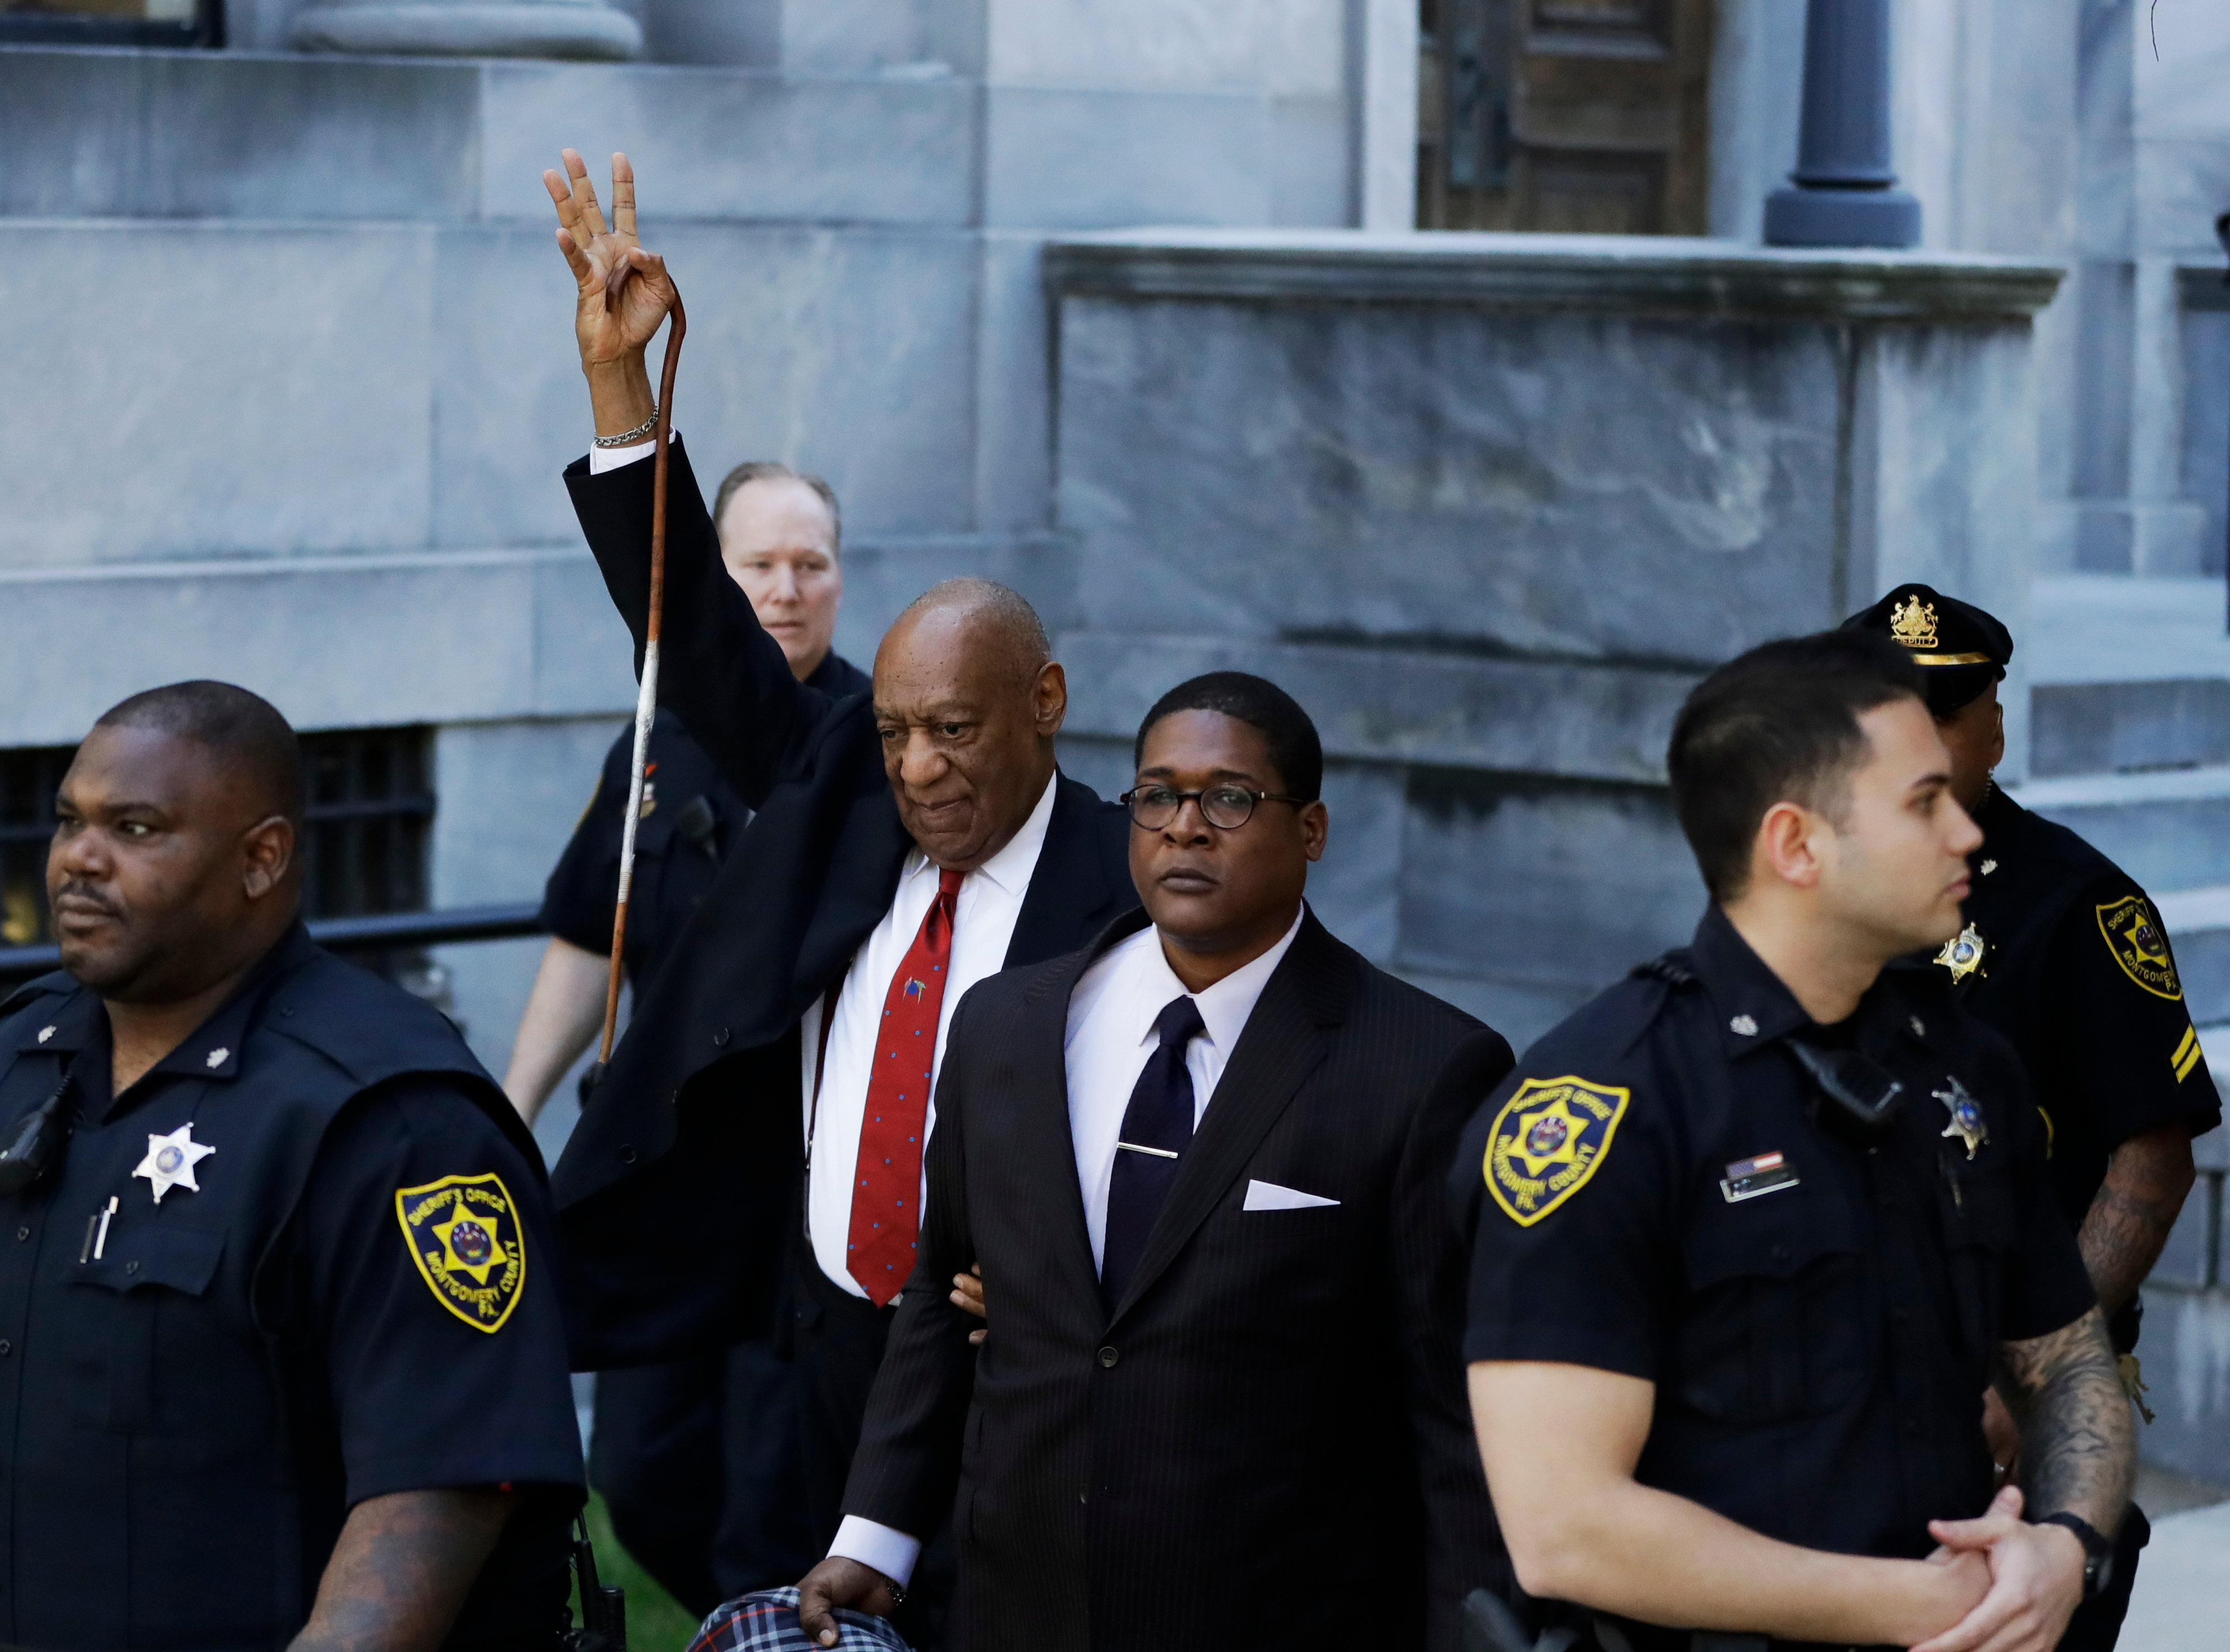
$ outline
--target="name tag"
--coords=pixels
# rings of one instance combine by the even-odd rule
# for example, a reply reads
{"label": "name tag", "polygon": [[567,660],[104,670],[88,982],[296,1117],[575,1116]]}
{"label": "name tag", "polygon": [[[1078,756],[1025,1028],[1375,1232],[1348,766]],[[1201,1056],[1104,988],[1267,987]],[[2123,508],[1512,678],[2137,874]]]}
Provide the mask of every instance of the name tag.
{"label": "name tag", "polygon": [[1733,1204],[1799,1185],[1800,1178],[1782,1153],[1773,1152],[1729,1164],[1719,1185],[1725,1202]]}

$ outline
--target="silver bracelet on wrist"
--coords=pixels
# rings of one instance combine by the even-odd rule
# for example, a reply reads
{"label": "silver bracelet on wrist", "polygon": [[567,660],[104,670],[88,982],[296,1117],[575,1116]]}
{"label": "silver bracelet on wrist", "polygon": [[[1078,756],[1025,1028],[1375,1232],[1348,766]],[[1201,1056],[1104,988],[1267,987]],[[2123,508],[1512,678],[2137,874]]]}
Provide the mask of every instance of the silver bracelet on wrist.
{"label": "silver bracelet on wrist", "polygon": [[636,444],[654,434],[659,416],[659,408],[654,402],[650,416],[632,429],[615,435],[599,435],[593,438],[596,447],[608,449]]}

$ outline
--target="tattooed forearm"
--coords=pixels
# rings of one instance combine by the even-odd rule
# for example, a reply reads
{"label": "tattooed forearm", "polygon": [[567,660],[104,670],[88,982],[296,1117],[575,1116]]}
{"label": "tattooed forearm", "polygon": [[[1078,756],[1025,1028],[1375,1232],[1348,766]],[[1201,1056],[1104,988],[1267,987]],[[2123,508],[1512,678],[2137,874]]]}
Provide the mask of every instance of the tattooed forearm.
{"label": "tattooed forearm", "polygon": [[2104,1533],[2116,1530],[2130,1494],[2135,1469],[2133,1423],[2100,1312],[2094,1308],[2075,1322],[2044,1337],[2001,1345],[2000,1385],[2021,1424],[2022,1439],[2021,1479],[2028,1519],[2063,1511],[2075,1514]]}
{"label": "tattooed forearm", "polygon": [[507,1491],[445,1490],[402,1493],[368,1499],[353,1507],[322,1578],[312,1617],[289,1652],[432,1652],[440,1646],[498,1540],[516,1498]]}
{"label": "tattooed forearm", "polygon": [[2124,1142],[2111,1155],[2104,1180],[2082,1225],[2079,1244],[2103,1309],[2111,1316],[2130,1300],[2160,1254],[2195,1178],[2189,1134],[2182,1125],[2143,1133]]}

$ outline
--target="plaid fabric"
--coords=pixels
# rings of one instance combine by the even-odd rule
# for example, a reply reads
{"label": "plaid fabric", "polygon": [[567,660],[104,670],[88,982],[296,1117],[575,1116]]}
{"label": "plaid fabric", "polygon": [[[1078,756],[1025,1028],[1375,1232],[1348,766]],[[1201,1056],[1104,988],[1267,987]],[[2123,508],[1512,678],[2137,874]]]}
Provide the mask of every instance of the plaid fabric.
{"label": "plaid fabric", "polygon": [[[718,1607],[706,1619],[686,1652],[822,1652],[800,1629],[797,1613],[799,1593],[794,1586],[753,1592]],[[885,1619],[840,1608],[835,1613],[840,1629],[839,1652],[911,1652],[905,1642]]]}

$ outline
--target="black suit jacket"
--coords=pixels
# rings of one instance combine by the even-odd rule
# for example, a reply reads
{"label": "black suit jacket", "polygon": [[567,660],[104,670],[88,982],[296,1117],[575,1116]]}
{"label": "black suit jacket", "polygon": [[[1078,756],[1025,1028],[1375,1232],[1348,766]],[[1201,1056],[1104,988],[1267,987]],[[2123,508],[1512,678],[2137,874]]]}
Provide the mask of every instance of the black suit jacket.
{"label": "black suit jacket", "polygon": [[[910,843],[889,788],[867,691],[836,698],[798,681],[726,570],[683,447],[672,447],[660,703],[674,709],[754,815],[713,886],[635,1004],[627,1032],[551,1178],[568,1267],[577,1369],[652,1363],[769,1329],[798,1208],[802,1172],[797,1024],[804,1010],[841,980],[855,952],[888,910]],[[1009,966],[1037,962],[1073,949],[1138,902],[1128,874],[1125,812],[1062,776],[1041,852],[1006,956]],[[578,517],[641,659],[648,607],[651,462],[592,477],[583,460],[565,472]]]}
{"label": "black suit jacket", "polygon": [[[1465,1263],[1440,1197],[1450,1153],[1470,1110],[1512,1065],[1505,1041],[1462,1012],[1376,969],[1310,917],[1266,985],[1224,1072],[1123,1301],[1108,1308],[1096,1278],[1073,1158],[1063,1051],[1070,993],[1090,961],[1146,921],[1142,912],[1120,920],[1092,948],[982,982],[964,999],[950,1032],[927,1156],[930,1193],[918,1270],[904,1293],[847,1488],[845,1511],[920,1535],[953,1518],[962,1558],[954,1635],[962,1652],[1025,1648],[1125,1652],[1455,1643],[1460,1600],[1472,1587],[1504,1587],[1507,1574],[1469,1422],[1460,1345]],[[947,1302],[950,1276],[980,1262],[991,1330],[979,1357],[965,1340],[972,1321]],[[1337,1208],[1245,1211],[1254,1178],[1339,1200]]]}

